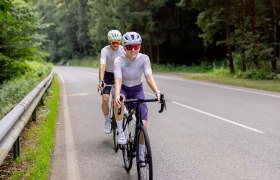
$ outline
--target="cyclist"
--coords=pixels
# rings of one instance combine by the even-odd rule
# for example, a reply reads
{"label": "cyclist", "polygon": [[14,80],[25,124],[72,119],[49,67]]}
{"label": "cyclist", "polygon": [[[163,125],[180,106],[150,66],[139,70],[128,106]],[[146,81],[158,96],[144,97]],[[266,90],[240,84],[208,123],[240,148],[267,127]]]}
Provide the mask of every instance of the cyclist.
{"label": "cyclist", "polygon": [[101,92],[102,96],[102,106],[101,104],[103,114],[105,119],[105,126],[104,130],[107,135],[111,132],[111,125],[109,117],[109,99],[111,88],[112,87],[106,87],[105,84],[112,85],[114,84],[114,59],[119,56],[123,54],[124,52],[123,46],[119,44],[121,44],[122,35],[121,34],[118,30],[110,30],[108,33],[108,41],[109,45],[105,46],[101,51],[100,63],[99,72],[99,82],[98,89],[103,91]]}
{"label": "cyclist", "polygon": [[[121,107],[120,96],[121,96],[125,99],[145,98],[142,82],[141,80],[144,73],[144,75],[147,83],[159,101],[160,98],[160,91],[159,91],[152,75],[152,71],[151,67],[150,58],[146,55],[139,52],[141,48],[142,39],[140,35],[136,32],[128,32],[123,35],[122,39],[122,43],[124,47],[125,53],[115,59],[114,65],[115,87],[115,115],[117,122],[117,128],[119,133],[118,138],[118,144],[126,144],[126,139],[125,135],[123,131],[123,105],[120,116],[118,113],[118,107]],[[142,121],[144,126],[147,129],[148,111],[146,103],[140,103]],[[144,153],[145,147],[144,142],[140,146],[140,160],[144,159]]]}

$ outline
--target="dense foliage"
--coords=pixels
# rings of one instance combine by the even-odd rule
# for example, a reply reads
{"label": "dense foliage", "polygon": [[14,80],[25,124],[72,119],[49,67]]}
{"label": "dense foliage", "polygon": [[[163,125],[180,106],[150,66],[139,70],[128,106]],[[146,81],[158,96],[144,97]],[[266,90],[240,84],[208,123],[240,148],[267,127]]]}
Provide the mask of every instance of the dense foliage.
{"label": "dense foliage", "polygon": [[46,31],[50,40],[46,47],[51,53],[49,60],[55,62],[64,59],[70,59],[92,55],[97,55],[102,47],[107,44],[107,32],[111,29],[118,29],[123,33],[130,31],[137,31],[143,36],[143,47],[142,51],[150,56],[153,62],[160,64],[171,63],[189,65],[196,64],[202,61],[206,61],[210,62],[215,59],[228,59],[228,66],[231,72],[239,71],[244,72],[252,69],[269,71],[277,74],[277,61],[279,61],[279,18],[280,2],[277,0],[160,0],[154,1],[142,0],[138,1],[124,0],[46,0],[34,0],[37,8],[42,12],[42,17],[45,23],[51,23],[50,28]]}
{"label": "dense foliage", "polygon": [[0,72],[0,82],[15,75],[24,73],[26,68],[25,60],[41,60],[44,56],[44,51],[49,52],[48,60],[52,62],[58,62],[62,60],[67,60],[99,55],[101,48],[107,44],[107,32],[112,29],[118,29],[123,33],[130,31],[137,31],[142,35],[143,39],[142,51],[150,56],[153,63],[162,64],[174,64],[189,65],[198,64],[202,62],[212,64],[214,60],[227,60],[227,66],[232,73],[240,74],[240,78],[245,72],[249,74],[262,73],[266,74],[265,78],[273,79],[279,72],[279,59],[280,23],[279,19],[280,1],[276,0],[156,0],[141,0],[137,1],[125,0],[119,1],[113,0],[6,0],[0,0]]}
{"label": "dense foliage", "polygon": [[[266,73],[270,72],[274,73],[273,77],[277,77],[276,74],[280,70],[277,70],[277,61],[279,61],[279,48],[280,34],[279,24],[280,0],[196,0],[180,0],[180,7],[187,9],[199,9],[199,14],[197,20],[198,25],[203,32],[199,36],[203,38],[204,46],[222,44],[227,48],[227,56],[229,68],[232,73],[237,70],[242,72],[255,70],[259,72],[262,71]],[[224,36],[218,36],[222,32]]]}
{"label": "dense foliage", "polygon": [[[94,56],[99,54],[102,47],[107,44],[107,34],[110,29],[118,29],[123,33],[130,31],[137,31],[142,35],[144,42],[142,48],[143,52],[149,54],[153,62],[162,63],[191,64],[196,62],[204,56],[204,50],[201,38],[198,37],[200,31],[199,27],[195,24],[197,14],[197,10],[184,10],[176,6],[175,1],[169,1],[165,0],[157,1],[136,1],[124,0],[120,1],[112,0],[108,1],[98,0],[53,0],[46,0],[42,1],[36,1],[36,6],[42,13],[42,17],[45,23],[53,23],[53,26],[47,31],[48,35],[51,40],[47,46],[48,50],[50,50],[52,55],[50,58],[51,61],[56,62],[62,59],[71,59],[83,56]],[[218,53],[224,56],[225,50]]]}
{"label": "dense foliage", "polygon": [[26,67],[27,65],[28,69],[26,69],[25,74],[17,77],[9,81],[5,81],[4,83],[0,84],[0,118],[6,114],[8,112],[17,104],[30,92],[50,73],[52,69],[52,65],[48,63],[45,63],[33,61],[26,61]]}
{"label": "dense foliage", "polygon": [[5,80],[25,74],[28,70],[28,66],[27,61],[41,61],[45,55],[42,50],[41,47],[45,40],[45,36],[41,32],[44,27],[41,22],[37,13],[32,8],[32,4],[24,1],[18,0],[9,1],[7,0],[0,0],[0,63],[0,85]]}

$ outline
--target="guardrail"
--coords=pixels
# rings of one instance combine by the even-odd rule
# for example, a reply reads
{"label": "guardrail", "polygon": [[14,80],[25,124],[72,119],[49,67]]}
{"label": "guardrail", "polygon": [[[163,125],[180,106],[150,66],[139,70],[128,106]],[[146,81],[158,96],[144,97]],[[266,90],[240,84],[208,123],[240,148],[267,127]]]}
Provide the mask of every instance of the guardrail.
{"label": "guardrail", "polygon": [[48,76],[47,78],[46,78],[35,88],[16,106],[1,120],[0,121],[0,166],[13,146],[13,150],[14,160],[20,153],[20,149],[19,136],[21,132],[32,115],[36,112],[36,108],[46,90],[47,90],[52,81],[53,77],[53,70]]}

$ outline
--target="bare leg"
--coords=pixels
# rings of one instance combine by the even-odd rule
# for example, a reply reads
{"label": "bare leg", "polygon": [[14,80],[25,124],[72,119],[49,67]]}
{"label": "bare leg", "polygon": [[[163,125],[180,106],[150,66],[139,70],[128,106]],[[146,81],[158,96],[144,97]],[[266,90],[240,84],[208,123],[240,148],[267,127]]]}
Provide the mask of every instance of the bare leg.
{"label": "bare leg", "polygon": [[109,95],[107,94],[103,94],[102,97],[102,111],[104,116],[108,116],[109,114]]}

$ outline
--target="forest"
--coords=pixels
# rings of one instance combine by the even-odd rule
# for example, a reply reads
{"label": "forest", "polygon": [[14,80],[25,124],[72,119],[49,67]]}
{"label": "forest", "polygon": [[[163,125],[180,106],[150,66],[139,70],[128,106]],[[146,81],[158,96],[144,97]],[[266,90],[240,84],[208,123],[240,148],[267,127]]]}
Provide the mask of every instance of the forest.
{"label": "forest", "polygon": [[24,69],[28,68],[25,61],[47,61],[53,63],[77,58],[98,56],[102,47],[108,44],[107,39],[107,32],[112,29],[117,29],[121,32],[135,31],[141,34],[143,40],[142,52],[149,55],[152,62],[157,64],[198,65],[202,63],[212,64],[219,61],[225,61],[228,69],[232,73],[262,72],[263,78],[272,79],[279,76],[280,32],[280,0],[140,0],[136,1],[126,0],[6,0],[0,0],[0,83],[16,74],[24,73]]}

